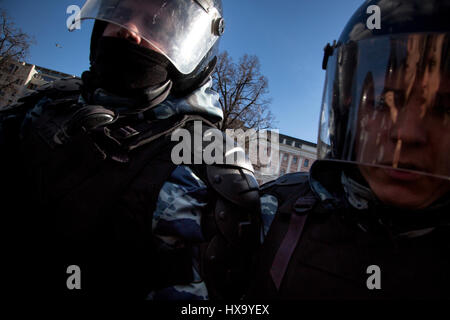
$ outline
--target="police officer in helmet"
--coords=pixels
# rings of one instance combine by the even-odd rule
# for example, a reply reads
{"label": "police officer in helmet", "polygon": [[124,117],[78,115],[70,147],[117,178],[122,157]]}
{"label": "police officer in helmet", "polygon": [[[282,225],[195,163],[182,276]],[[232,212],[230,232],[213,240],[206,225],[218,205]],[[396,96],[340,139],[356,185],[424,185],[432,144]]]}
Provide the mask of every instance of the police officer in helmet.
{"label": "police officer in helmet", "polygon": [[[450,30],[448,21],[450,1],[444,0],[423,1],[373,0],[364,3],[351,18],[337,43],[326,47],[323,67],[327,70],[321,113],[318,146],[319,160],[315,162],[308,175],[290,174],[262,187],[262,215],[274,216],[259,259],[260,267],[249,296],[253,298],[304,299],[381,299],[408,298],[449,298],[450,232]],[[380,14],[380,28],[368,28],[369,6],[378,6]]]}
{"label": "police officer in helmet", "polygon": [[[174,163],[170,154],[175,144],[170,135],[177,129],[186,129],[193,135],[198,121],[202,133],[210,129],[214,130],[223,117],[217,94],[211,90],[211,74],[214,68],[219,40],[224,31],[221,0],[87,0],[73,26],[83,19],[96,19],[91,38],[90,69],[82,74],[82,79],[65,79],[51,83],[2,111],[0,130],[2,148],[8,156],[3,159],[2,167],[15,168],[10,170],[8,197],[18,213],[17,223],[26,228],[19,231],[24,240],[21,257],[28,263],[39,260],[45,286],[33,286],[39,296],[47,289],[51,295],[73,297],[160,299],[198,299],[239,297],[246,279],[248,251],[258,242],[258,189],[251,164],[241,156],[234,164]],[[67,268],[73,264],[81,269],[81,289],[74,279],[68,280]],[[243,153],[243,149],[235,148],[235,153]]]}

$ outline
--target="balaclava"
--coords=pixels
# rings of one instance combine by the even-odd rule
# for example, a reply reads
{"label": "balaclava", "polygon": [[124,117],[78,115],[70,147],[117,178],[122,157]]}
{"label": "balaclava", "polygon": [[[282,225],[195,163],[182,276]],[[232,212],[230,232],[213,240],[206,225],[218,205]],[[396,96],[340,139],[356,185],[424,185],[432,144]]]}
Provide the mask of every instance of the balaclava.
{"label": "balaclava", "polygon": [[89,71],[84,72],[82,76],[83,82],[88,95],[93,93],[96,89],[101,88],[113,94],[128,97],[138,98],[145,103],[149,103],[149,107],[156,104],[154,102],[145,100],[153,100],[151,92],[157,90],[161,87],[166,85],[167,88],[163,100],[159,95],[158,103],[165,99],[169,93],[171,86],[167,86],[168,77],[169,60],[161,54],[149,49],[133,43],[126,39],[111,37],[103,37],[102,35],[106,27],[107,23],[102,21],[96,21],[93,30],[91,38],[90,57],[91,66]]}

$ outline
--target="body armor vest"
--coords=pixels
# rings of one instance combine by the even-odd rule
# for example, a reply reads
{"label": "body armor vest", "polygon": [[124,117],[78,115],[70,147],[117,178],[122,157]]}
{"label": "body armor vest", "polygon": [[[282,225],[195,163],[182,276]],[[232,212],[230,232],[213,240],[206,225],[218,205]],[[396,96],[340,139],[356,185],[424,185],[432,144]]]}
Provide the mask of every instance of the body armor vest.
{"label": "body armor vest", "polygon": [[[332,208],[317,198],[310,188],[307,174],[296,173],[287,175],[272,183],[262,187],[262,193],[276,196],[279,203],[278,210],[257,260],[257,270],[248,299],[283,299],[288,300],[329,299],[385,299],[408,298],[448,298],[450,255],[449,228],[444,226],[438,227],[429,234],[415,238],[394,238],[386,228],[373,222],[374,227],[368,232],[361,229],[349,213],[350,208],[336,206]],[[364,211],[355,214],[364,215]]]}
{"label": "body armor vest", "polygon": [[[179,127],[192,131],[194,121],[202,121],[202,132],[215,127],[203,117],[192,115],[181,115],[162,120],[135,119],[124,121],[104,106],[79,105],[80,81],[71,79],[55,82],[20,104],[3,111],[0,134],[4,148],[9,148],[8,157],[2,159],[4,165],[12,170],[7,180],[12,182],[8,201],[18,215],[13,225],[17,226],[22,238],[19,247],[24,250],[21,262],[40,261],[39,271],[45,279],[45,285],[50,293],[108,298],[143,298],[152,290],[176,284],[186,284],[192,282],[192,248],[185,248],[158,256],[152,245],[152,217],[160,189],[176,166],[171,160],[171,151],[176,142],[170,140],[170,134]],[[248,278],[242,275],[248,271],[247,251],[259,242],[258,187],[250,164],[234,165],[192,165],[192,169],[209,186],[211,201],[202,219],[207,240],[203,246],[201,271],[212,297],[219,298],[238,294],[235,283]],[[77,263],[84,272],[85,286],[78,292],[66,291],[66,267]],[[250,239],[246,247],[240,244]]]}

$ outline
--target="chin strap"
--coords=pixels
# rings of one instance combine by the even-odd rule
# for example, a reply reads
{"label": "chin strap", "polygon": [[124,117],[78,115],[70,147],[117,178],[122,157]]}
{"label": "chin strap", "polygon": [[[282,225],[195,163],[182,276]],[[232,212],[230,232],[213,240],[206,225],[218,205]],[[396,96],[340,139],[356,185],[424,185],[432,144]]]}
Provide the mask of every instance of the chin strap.
{"label": "chin strap", "polygon": [[[197,69],[188,75],[183,75],[176,70],[173,65],[169,72],[170,77],[173,81],[174,84],[172,90],[172,94],[177,97],[181,97],[186,95],[190,93],[204,85],[208,81],[214,70],[217,63],[217,57],[214,57],[204,69],[199,74]],[[203,65],[199,65],[197,68],[201,68]]]}
{"label": "chin strap", "polygon": [[341,178],[341,182],[345,192],[348,202],[355,208],[359,210],[368,209],[370,203],[378,201],[370,188],[363,185],[359,183],[354,179],[350,178],[344,171],[342,171]]}
{"label": "chin strap", "polygon": [[404,237],[409,238],[424,235],[431,231],[436,227],[450,225],[450,217],[447,213],[450,207],[450,201],[448,195],[443,197],[427,208],[418,210],[414,210],[398,208],[383,204],[378,200],[370,189],[360,184],[342,172],[341,181],[344,188],[347,200],[356,211],[354,211],[357,225],[366,232],[373,229],[377,225],[382,226],[389,234],[392,239],[399,237]]}

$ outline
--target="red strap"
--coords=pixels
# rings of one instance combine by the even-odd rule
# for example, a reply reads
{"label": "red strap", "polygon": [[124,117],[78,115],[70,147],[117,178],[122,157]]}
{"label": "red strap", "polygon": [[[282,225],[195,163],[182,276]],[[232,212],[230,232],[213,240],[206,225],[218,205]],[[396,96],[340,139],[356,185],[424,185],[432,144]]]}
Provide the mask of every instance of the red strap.
{"label": "red strap", "polygon": [[289,227],[287,232],[275,256],[270,272],[272,278],[276,287],[278,291],[282,281],[287,269],[289,262],[299,240],[306,220],[307,214],[300,215],[296,214],[292,214],[291,217]]}

